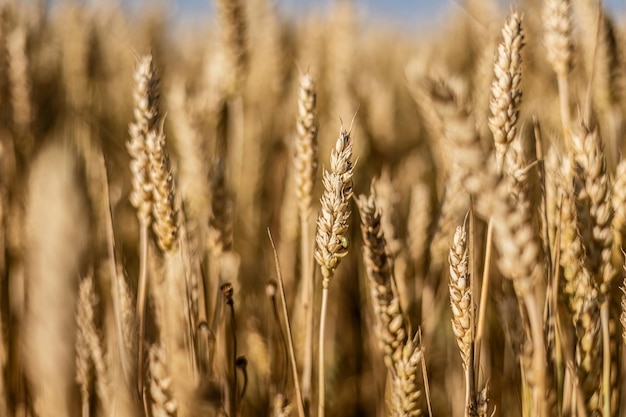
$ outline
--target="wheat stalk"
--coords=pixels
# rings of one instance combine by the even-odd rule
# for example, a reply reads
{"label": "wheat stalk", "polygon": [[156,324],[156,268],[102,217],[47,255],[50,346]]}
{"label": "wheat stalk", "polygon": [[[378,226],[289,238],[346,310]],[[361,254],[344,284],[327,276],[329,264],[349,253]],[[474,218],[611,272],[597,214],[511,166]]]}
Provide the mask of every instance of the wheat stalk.
{"label": "wheat stalk", "polygon": [[300,78],[298,94],[296,132],[294,164],[295,168],[295,184],[301,235],[301,285],[303,297],[302,304],[306,329],[305,341],[304,364],[302,378],[302,388],[305,404],[309,404],[311,393],[311,386],[313,362],[313,318],[314,276],[310,232],[310,216],[318,162],[317,157],[317,142],[316,91],[315,81],[309,73],[305,73]]}
{"label": "wheat stalk", "polygon": [[141,57],[134,74],[135,88],[133,93],[135,121],[129,125],[130,140],[127,144],[127,149],[131,158],[130,163],[132,191],[129,198],[131,203],[137,211],[140,230],[140,247],[139,260],[140,264],[138,281],[137,302],[137,319],[139,326],[137,353],[138,387],[140,393],[143,388],[143,362],[144,352],[143,341],[145,330],[145,311],[147,283],[148,231],[151,221],[151,213],[153,209],[153,184],[150,179],[150,158],[147,146],[147,133],[155,128],[160,119],[159,110],[160,93],[159,88],[159,79],[153,67],[152,55]]}
{"label": "wheat stalk", "polygon": [[321,212],[318,218],[317,227],[315,258],[320,267],[322,275],[322,302],[320,314],[318,377],[318,417],[324,417],[325,399],[324,345],[325,322],[328,296],[328,288],[340,261],[348,252],[347,236],[350,213],[349,203],[352,193],[353,162],[351,161],[352,155],[352,143],[349,131],[341,130],[339,136],[331,153],[330,160],[330,170],[325,170],[323,177],[324,192],[321,199]]}

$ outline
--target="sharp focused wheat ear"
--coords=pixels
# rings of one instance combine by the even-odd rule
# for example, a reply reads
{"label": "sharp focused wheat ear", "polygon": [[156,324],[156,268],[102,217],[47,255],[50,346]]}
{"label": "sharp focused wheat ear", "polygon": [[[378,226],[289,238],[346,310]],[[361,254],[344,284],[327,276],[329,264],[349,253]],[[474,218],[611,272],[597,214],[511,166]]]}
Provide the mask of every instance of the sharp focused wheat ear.
{"label": "sharp focused wheat ear", "polygon": [[463,362],[463,366],[466,370],[471,365],[470,356],[473,333],[472,323],[474,322],[472,317],[474,308],[471,291],[470,282],[470,272],[468,266],[469,258],[467,240],[467,234],[464,226],[458,226],[454,235],[453,243],[450,249],[449,261],[450,265],[450,280],[449,284],[450,298],[453,318],[452,323],[453,330],[456,337]]}
{"label": "sharp focused wheat ear", "polygon": [[517,12],[513,12],[508,18],[502,31],[502,41],[499,46],[494,69],[495,78],[492,84],[490,106],[491,115],[487,121],[494,137],[497,163],[498,168],[502,166],[507,147],[516,135],[516,126],[522,94],[520,86],[522,74],[521,61],[521,50],[524,45],[524,37],[522,27],[522,18]]}
{"label": "sharp focused wheat ear", "polygon": [[330,170],[324,170],[323,183],[325,190],[321,199],[322,210],[317,223],[318,229],[316,239],[315,259],[321,267],[323,288],[327,289],[329,284],[340,261],[348,252],[348,245],[344,244],[348,228],[348,222],[350,215],[349,201],[352,195],[352,186],[353,164],[351,160],[352,156],[352,142],[348,131],[342,130],[331,153],[330,162]]}
{"label": "sharp focused wheat ear", "polygon": [[352,147],[350,132],[342,129],[330,157],[330,170],[325,170],[323,177],[324,192],[321,201],[322,210],[317,223],[318,228],[316,239],[315,259],[321,267],[322,277],[322,302],[320,314],[318,378],[319,397],[318,402],[318,417],[324,417],[325,397],[324,351],[325,318],[327,305],[329,284],[340,261],[348,253],[349,243],[347,239],[348,225],[350,214],[349,202],[352,195],[352,178],[353,174]]}

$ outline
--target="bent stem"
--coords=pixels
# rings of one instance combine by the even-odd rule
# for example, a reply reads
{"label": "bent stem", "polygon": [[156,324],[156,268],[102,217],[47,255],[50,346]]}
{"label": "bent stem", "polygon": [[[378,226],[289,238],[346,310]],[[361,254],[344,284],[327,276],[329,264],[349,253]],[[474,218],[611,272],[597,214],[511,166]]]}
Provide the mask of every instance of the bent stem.
{"label": "bent stem", "polygon": [[278,256],[272,236],[268,227],[268,233],[271,243],[274,255],[276,269],[279,281],[279,287],[282,304],[282,311],[284,316],[286,328],[289,351],[289,359],[290,359],[297,401],[298,413],[299,417],[305,417],[305,413],[301,390],[300,389],[297,369],[297,365],[293,340],[287,306],[284,282],[279,262]]}

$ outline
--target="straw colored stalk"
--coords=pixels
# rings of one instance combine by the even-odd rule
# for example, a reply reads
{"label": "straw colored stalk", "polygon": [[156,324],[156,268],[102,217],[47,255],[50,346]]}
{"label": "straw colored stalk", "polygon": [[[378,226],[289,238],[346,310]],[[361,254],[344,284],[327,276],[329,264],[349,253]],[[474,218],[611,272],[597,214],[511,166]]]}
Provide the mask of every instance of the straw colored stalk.
{"label": "straw colored stalk", "polygon": [[28,201],[26,219],[27,268],[26,272],[28,301],[24,325],[23,353],[25,358],[25,370],[32,387],[32,397],[36,412],[40,417],[67,415],[72,415],[71,396],[75,386],[75,354],[73,341],[76,337],[75,306],[78,289],[78,277],[84,262],[83,257],[88,246],[89,236],[89,211],[85,191],[79,179],[77,160],[69,148],[55,143],[42,151],[33,165],[28,182]]}
{"label": "straw colored stalk", "polygon": [[410,201],[408,223],[407,227],[408,231],[408,244],[410,256],[415,263],[420,275],[424,273],[422,268],[424,264],[428,246],[429,232],[432,220],[431,214],[432,210],[431,191],[427,184],[420,182],[412,187]]}
{"label": "straw colored stalk", "polygon": [[624,227],[626,224],[626,159],[622,159],[618,164],[616,168],[614,181],[613,181],[611,193],[612,195],[612,205],[614,213],[612,224],[612,228],[614,232],[614,247],[618,250],[622,249],[622,244],[624,231]]}
{"label": "straw colored stalk", "polygon": [[545,0],[543,6],[542,17],[544,29],[544,43],[547,53],[547,58],[551,65],[557,77],[559,95],[561,118],[563,126],[569,128],[571,120],[569,105],[569,90],[568,75],[572,68],[573,45],[572,28],[571,4],[570,0]]}
{"label": "straw colored stalk", "polygon": [[495,145],[497,166],[502,167],[504,163],[504,156],[509,145],[516,135],[516,126],[522,94],[520,86],[522,75],[521,62],[522,64],[521,50],[524,45],[524,36],[522,28],[522,18],[517,12],[513,12],[508,18],[502,30],[502,41],[498,47],[498,51],[494,69],[495,77],[492,84],[490,106],[491,115],[488,120],[488,124],[493,134]]}
{"label": "straw colored stalk", "polygon": [[306,73],[300,77],[298,96],[296,127],[295,154],[294,158],[296,195],[300,222],[301,276],[300,284],[302,297],[301,302],[306,327],[304,361],[302,380],[302,386],[304,401],[308,404],[311,394],[311,385],[313,361],[313,318],[314,278],[311,239],[310,219],[312,208],[312,202],[318,162],[317,157],[317,143],[316,92],[315,80],[310,74]]}
{"label": "straw colored stalk", "polygon": [[325,170],[323,177],[324,192],[321,199],[321,212],[318,218],[317,227],[315,258],[320,266],[322,277],[322,304],[320,313],[318,390],[319,389],[318,417],[324,417],[325,397],[324,344],[325,320],[328,296],[328,288],[341,259],[347,254],[349,245],[347,238],[348,226],[350,214],[349,202],[352,195],[352,178],[353,174],[352,147],[350,132],[342,129],[331,153],[330,160],[330,170]]}

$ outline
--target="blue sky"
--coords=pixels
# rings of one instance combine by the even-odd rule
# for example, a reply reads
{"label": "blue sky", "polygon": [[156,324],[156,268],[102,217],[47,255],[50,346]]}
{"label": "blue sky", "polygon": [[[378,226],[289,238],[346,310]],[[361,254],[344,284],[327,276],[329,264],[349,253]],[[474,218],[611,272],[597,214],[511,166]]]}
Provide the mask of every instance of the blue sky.
{"label": "blue sky", "polygon": [[[464,0],[362,0],[356,2],[362,5],[371,13],[388,17],[399,17],[403,18],[414,16],[435,16],[439,15],[446,10],[452,7],[458,7]],[[329,3],[331,0],[275,0],[282,8],[291,11],[306,11],[312,8],[320,8]],[[211,0],[176,0],[175,2],[181,13],[195,13],[209,10]],[[624,13],[626,10],[626,0],[603,0],[605,7],[619,13]],[[503,4],[509,3],[501,1]]]}

